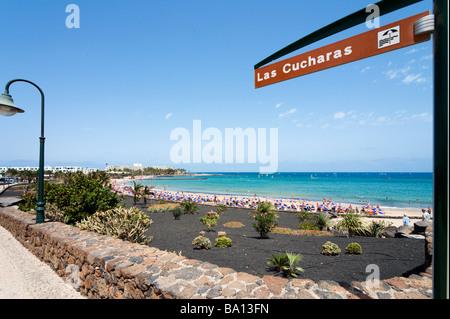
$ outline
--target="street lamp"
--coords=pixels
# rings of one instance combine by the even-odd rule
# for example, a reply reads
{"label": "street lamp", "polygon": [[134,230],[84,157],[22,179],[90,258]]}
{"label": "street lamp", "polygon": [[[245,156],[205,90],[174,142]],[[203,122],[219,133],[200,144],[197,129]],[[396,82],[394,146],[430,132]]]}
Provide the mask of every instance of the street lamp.
{"label": "street lamp", "polygon": [[9,93],[9,88],[12,83],[17,82],[24,82],[28,83],[32,85],[38,89],[41,95],[41,127],[40,146],[39,169],[38,198],[36,210],[36,223],[43,223],[44,221],[45,203],[43,198],[44,186],[44,145],[45,141],[44,132],[44,93],[37,85],[30,81],[22,79],[16,79],[8,82],[5,87],[5,91],[0,97],[0,114],[6,116],[11,116],[17,113],[25,113],[21,108],[16,107],[11,96]]}

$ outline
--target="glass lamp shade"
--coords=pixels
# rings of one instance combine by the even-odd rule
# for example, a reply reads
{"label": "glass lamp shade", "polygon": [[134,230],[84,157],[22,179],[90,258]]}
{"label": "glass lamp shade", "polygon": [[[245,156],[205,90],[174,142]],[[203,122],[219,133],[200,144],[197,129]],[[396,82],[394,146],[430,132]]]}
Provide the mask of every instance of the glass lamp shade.
{"label": "glass lamp shade", "polygon": [[23,113],[25,112],[21,109],[16,107],[13,101],[13,100],[9,94],[3,93],[0,97],[0,115],[7,116],[11,116],[17,113]]}

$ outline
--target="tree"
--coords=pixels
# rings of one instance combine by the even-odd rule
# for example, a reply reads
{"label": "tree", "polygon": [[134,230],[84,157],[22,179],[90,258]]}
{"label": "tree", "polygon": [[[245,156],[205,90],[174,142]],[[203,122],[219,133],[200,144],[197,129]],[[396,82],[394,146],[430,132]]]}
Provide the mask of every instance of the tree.
{"label": "tree", "polygon": [[145,187],[144,185],[142,189],[142,193],[144,200],[144,205],[147,205],[147,195],[148,195],[152,194],[151,190],[154,186],[149,185],[145,185]]}
{"label": "tree", "polygon": [[133,188],[131,189],[134,197],[134,204],[135,206],[138,199],[138,195],[139,195],[141,190],[143,187],[143,185],[135,182],[134,180],[133,183]]}

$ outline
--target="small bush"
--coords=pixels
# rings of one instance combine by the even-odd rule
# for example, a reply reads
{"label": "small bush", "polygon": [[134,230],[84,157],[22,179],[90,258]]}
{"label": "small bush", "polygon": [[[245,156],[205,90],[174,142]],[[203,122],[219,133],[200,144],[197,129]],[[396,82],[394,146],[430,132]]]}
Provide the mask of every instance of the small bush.
{"label": "small bush", "polygon": [[216,209],[218,213],[219,214],[220,214],[227,210],[227,206],[224,204],[218,204]]}
{"label": "small bush", "polygon": [[66,221],[64,216],[64,212],[61,210],[55,205],[50,203],[46,203],[45,208],[45,218],[47,218],[53,221],[65,223]]}
{"label": "small bush", "polygon": [[361,246],[357,243],[356,242],[348,244],[346,248],[345,249],[348,253],[353,254],[361,254],[362,252]]}
{"label": "small bush", "polygon": [[35,209],[37,204],[37,196],[34,194],[29,192],[22,195],[21,196],[23,202],[19,202],[18,205],[19,210],[23,211],[24,212],[28,212]]}
{"label": "small bush", "polygon": [[210,249],[211,247],[211,243],[209,239],[208,238],[201,235],[200,235],[193,240],[192,244],[196,246],[197,249]]}
{"label": "small bush", "polygon": [[213,226],[214,228],[217,224],[217,221],[220,215],[213,211],[212,211],[205,213],[205,216],[204,216],[199,219],[202,224],[207,228],[209,232]]}
{"label": "small bush", "polygon": [[319,227],[314,224],[313,222],[307,222],[309,221],[301,223],[298,227],[300,228],[298,229],[307,230],[319,230]]}
{"label": "small bush", "polygon": [[261,203],[255,211],[251,213],[252,217],[257,222],[253,224],[254,229],[260,234],[260,237],[267,237],[268,233],[270,232],[278,225],[277,220],[278,217],[272,204],[268,203]]}
{"label": "small bush", "polygon": [[219,236],[215,241],[215,246],[218,247],[231,247],[232,245],[232,240],[229,238],[225,236]]}
{"label": "small bush", "polygon": [[193,202],[189,200],[188,200],[186,201],[185,201],[180,204],[185,214],[194,214],[198,213],[199,210],[198,205],[196,202]]}
{"label": "small bush", "polygon": [[102,234],[112,236],[117,238],[135,243],[143,244],[147,244],[151,241],[153,237],[146,238],[145,233],[153,222],[146,214],[135,207],[127,209],[120,207],[118,208],[112,209],[105,212],[98,212],[90,216],[76,224],[77,227]]}
{"label": "small bush", "polygon": [[182,215],[182,211],[180,207],[176,207],[171,209],[172,213],[173,216],[175,220],[179,220],[181,215]]}
{"label": "small bush", "polygon": [[327,255],[333,256],[334,255],[339,255],[341,251],[341,249],[336,244],[329,241],[328,241],[323,245],[322,246],[322,254]]}

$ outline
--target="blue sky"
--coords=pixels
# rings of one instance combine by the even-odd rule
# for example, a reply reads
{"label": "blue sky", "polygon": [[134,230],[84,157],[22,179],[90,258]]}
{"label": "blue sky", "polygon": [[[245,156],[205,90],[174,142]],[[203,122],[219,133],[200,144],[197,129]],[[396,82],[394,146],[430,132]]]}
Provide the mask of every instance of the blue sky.
{"label": "blue sky", "polygon": [[[195,171],[257,171],[260,163],[224,163],[174,164],[169,153],[176,141],[170,140],[171,131],[180,127],[193,131],[193,120],[201,120],[202,128],[214,127],[223,132],[227,128],[278,128],[278,171],[432,171],[433,89],[432,40],[424,43],[258,89],[254,88],[254,65],[277,50],[326,25],[367,6],[372,2],[359,0],[277,1],[194,0],[186,1],[101,0],[45,1],[14,0],[0,2],[0,28],[2,35],[0,86],[12,79],[23,78],[37,83],[46,93],[45,130],[45,162],[49,165],[74,165],[104,168],[106,163],[120,165],[167,165]],[[14,83],[9,90],[16,104],[26,112],[10,117],[0,117],[0,128],[4,137],[0,142],[0,166],[38,165],[40,96],[36,89],[26,83]],[[432,9],[432,1],[427,0],[381,17],[380,26]],[[367,31],[364,23],[295,52],[288,57]],[[71,3],[78,5],[80,12],[80,28],[66,28],[66,6]]]}

